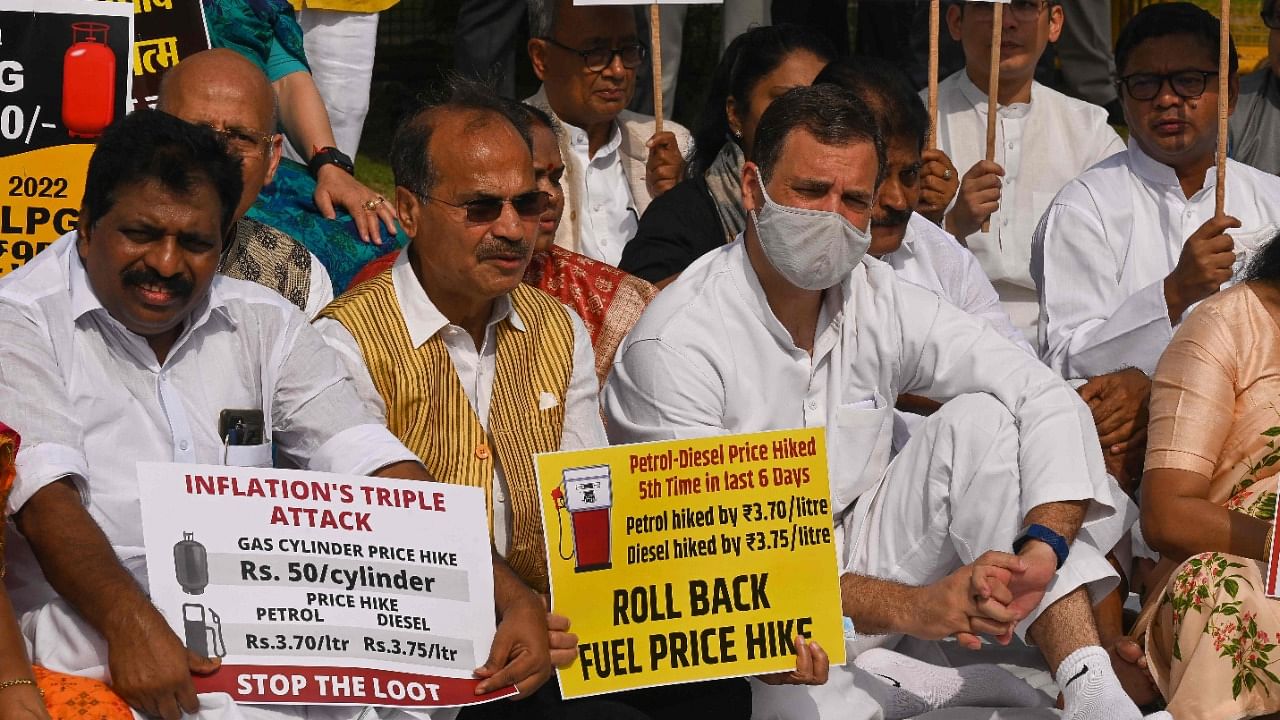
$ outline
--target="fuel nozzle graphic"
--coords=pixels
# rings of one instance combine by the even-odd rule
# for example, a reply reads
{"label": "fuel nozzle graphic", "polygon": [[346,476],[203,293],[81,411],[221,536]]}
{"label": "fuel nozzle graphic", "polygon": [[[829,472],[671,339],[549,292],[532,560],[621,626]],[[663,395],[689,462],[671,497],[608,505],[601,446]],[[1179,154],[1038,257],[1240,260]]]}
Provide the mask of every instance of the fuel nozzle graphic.
{"label": "fuel nozzle graphic", "polygon": [[184,532],[182,540],[175,544],[173,551],[177,579],[185,593],[191,595],[202,595],[209,582],[207,552],[204,546],[194,539],[194,533]]}

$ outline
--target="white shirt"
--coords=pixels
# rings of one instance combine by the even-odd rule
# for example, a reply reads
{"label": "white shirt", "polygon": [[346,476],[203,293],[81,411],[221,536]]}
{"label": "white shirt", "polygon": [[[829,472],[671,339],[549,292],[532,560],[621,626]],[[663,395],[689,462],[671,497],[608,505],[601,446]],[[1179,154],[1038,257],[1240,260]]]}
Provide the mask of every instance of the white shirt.
{"label": "white shirt", "polygon": [[585,168],[585,194],[578,206],[582,212],[582,217],[578,218],[581,236],[581,254],[616,267],[620,262],[624,246],[636,235],[638,227],[638,215],[624,168],[620,151],[622,136],[619,127],[614,122],[608,142],[597,150],[594,156],[589,156],[589,143],[586,131],[564,123],[570,150],[578,158],[577,166]]}
{"label": "white shirt", "polygon": [[[1038,83],[1032,83],[1030,102],[1001,106],[998,111],[995,160],[1004,170],[1000,210],[991,217],[990,232],[978,231],[964,239],[1006,304],[1006,310],[1028,338],[1034,338],[1037,310],[1033,292],[1035,288],[1029,270],[1031,238],[1040,219],[1055,194],[1068,182],[1100,160],[1124,149],[1123,141],[1107,123],[1104,109],[1067,96]],[[951,158],[961,177],[986,156],[987,94],[972,83],[964,69],[941,81],[938,92],[938,146]]]}
{"label": "white shirt", "polygon": [[[274,292],[256,284],[215,275],[207,300],[197,306],[165,361],[160,363],[144,338],[129,331],[108,313],[92,290],[72,236],[66,236],[0,283],[0,404],[7,422],[23,436],[15,484],[7,511],[15,512],[42,487],[63,477],[73,476],[87,495],[90,514],[101,527],[124,565],[145,585],[145,563],[135,463],[145,461],[271,466],[271,440],[282,456],[301,468],[363,476],[395,462],[416,459],[385,427],[374,409],[363,404],[342,363],[298,309]],[[228,459],[217,425],[223,409],[262,410],[269,436],[264,445],[236,448]],[[40,575],[37,567],[15,568],[10,577],[29,583]]]}
{"label": "white shirt", "polygon": [[[401,251],[392,268],[392,284],[414,348],[420,347],[439,333],[473,410],[485,431],[489,431],[489,416],[497,358],[496,328],[502,321],[509,321],[514,329],[523,333],[526,328],[507,295],[496,299],[480,350],[466,330],[451,323],[432,303],[410,265],[406,251]],[[566,308],[574,327],[573,367],[565,398],[566,409],[560,450],[572,450],[608,446],[601,419],[598,401],[599,388],[590,337],[581,319],[570,309]],[[320,318],[315,325],[325,339],[344,359],[362,399],[386,418],[385,402],[376,389],[358,343],[345,326],[332,318]],[[505,554],[509,547],[512,512],[505,475],[495,457],[493,527],[495,547]]]}
{"label": "white shirt", "polygon": [[[1173,334],[1162,283],[1176,265],[1186,239],[1215,214],[1216,167],[1207,171],[1203,188],[1187,199],[1172,168],[1150,158],[1131,140],[1128,150],[1099,164],[1063,188],[1035,233],[1032,271],[1041,297],[1040,358],[1067,378],[1087,378],[1132,366],[1151,374]],[[1280,179],[1229,159],[1225,211],[1241,221],[1242,228],[1228,232],[1235,238],[1238,252],[1265,242],[1280,226]]]}
{"label": "white shirt", "polygon": [[1003,403],[1017,419],[1020,440],[1019,464],[1024,480],[1023,513],[1046,501],[1089,496],[1100,499],[1089,512],[1110,517],[1110,494],[1091,415],[1076,393],[1044,365],[1003,338],[990,325],[955,308],[928,291],[897,279],[891,267],[868,257],[845,282],[825,293],[812,355],[798,348],[773,314],[741,241],[705,254],[653,300],[623,344],[603,395],[610,440],[624,443],[825,425],[834,515],[838,520],[862,493],[875,486],[887,468],[895,398],[906,392],[944,400],[966,393],[987,392]]}
{"label": "white shirt", "polygon": [[303,311],[307,318],[314,319],[334,298],[332,282],[329,273],[317,256],[309,251],[310,259],[310,285],[306,302]]}
{"label": "white shirt", "polygon": [[1021,331],[1015,327],[1000,303],[998,295],[973,254],[959,244],[952,235],[917,213],[912,213],[905,236],[899,248],[880,259],[895,269],[899,278],[929,290],[970,315],[984,319],[1001,335],[1030,354],[1036,354]]}

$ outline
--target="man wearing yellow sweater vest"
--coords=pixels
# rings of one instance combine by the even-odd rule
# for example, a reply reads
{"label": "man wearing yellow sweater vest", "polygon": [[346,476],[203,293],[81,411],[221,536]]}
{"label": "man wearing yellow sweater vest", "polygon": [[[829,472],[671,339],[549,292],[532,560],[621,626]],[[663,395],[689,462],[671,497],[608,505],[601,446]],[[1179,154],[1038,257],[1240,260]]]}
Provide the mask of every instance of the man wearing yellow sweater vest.
{"label": "man wearing yellow sweater vest", "polygon": [[[598,384],[589,334],[580,319],[555,299],[521,282],[533,249],[537,224],[550,199],[535,184],[529,138],[510,121],[496,97],[479,87],[460,83],[449,101],[416,113],[401,126],[393,140],[392,163],[397,185],[395,199],[410,243],[388,270],[358,286],[325,309],[315,326],[344,358],[363,399],[384,416],[392,432],[423,460],[429,472],[441,481],[482,487],[488,497],[494,545],[531,589],[547,593],[547,572],[533,461],[535,453],[608,445],[597,405]],[[575,640],[563,644],[571,660]]]}

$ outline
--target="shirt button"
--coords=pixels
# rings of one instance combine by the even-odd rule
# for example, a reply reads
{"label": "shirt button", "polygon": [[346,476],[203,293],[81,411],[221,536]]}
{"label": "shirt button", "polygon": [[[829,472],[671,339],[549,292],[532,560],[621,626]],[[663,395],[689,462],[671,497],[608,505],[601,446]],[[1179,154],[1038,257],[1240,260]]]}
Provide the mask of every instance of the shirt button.
{"label": "shirt button", "polygon": [[487,445],[482,443],[476,446],[474,453],[477,458],[482,460],[486,460],[490,458],[491,452]]}
{"label": "shirt button", "polygon": [[167,383],[168,379],[168,375],[167,371],[165,372],[161,372],[159,376],[160,382]]}
{"label": "shirt button", "polygon": [[179,443],[179,448],[183,451],[187,451],[189,447],[188,441],[184,440]]}
{"label": "shirt button", "polygon": [[817,402],[813,400],[807,401],[807,406],[809,410],[817,410]]}

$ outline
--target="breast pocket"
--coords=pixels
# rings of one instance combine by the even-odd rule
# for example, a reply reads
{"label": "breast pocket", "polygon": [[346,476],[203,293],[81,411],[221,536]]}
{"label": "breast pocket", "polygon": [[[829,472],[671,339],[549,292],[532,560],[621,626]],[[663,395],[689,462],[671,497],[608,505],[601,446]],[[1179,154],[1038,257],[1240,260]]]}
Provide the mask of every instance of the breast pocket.
{"label": "breast pocket", "polygon": [[268,468],[273,467],[272,443],[264,443],[255,445],[225,445],[224,464],[228,466],[245,467],[259,467]]}
{"label": "breast pocket", "polygon": [[883,474],[890,460],[893,422],[893,408],[877,393],[871,398],[842,405],[837,408],[834,428],[829,428],[829,446],[833,449],[829,465],[831,469],[830,479],[835,508],[839,512],[851,505],[864,492],[873,487]]}

